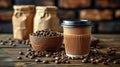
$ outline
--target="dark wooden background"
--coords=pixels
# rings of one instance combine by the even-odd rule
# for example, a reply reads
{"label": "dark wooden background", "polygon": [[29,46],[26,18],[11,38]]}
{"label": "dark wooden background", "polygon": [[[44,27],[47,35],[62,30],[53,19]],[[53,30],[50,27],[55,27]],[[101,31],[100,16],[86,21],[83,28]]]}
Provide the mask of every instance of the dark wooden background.
{"label": "dark wooden background", "polygon": [[[88,16],[89,14],[89,17],[82,17],[84,19],[88,19],[92,21],[94,26],[93,27],[93,33],[120,33],[120,0],[75,0],[77,1],[71,0],[0,0],[0,33],[12,33],[12,20],[11,20],[13,12],[13,5],[19,5],[23,4],[27,5],[29,4],[33,4],[37,6],[57,6],[59,8],[58,15],[61,20],[68,19],[79,19],[81,18],[80,16],[82,15],[81,12],[83,10],[88,11],[87,13]],[[100,16],[102,17],[99,18],[103,18],[99,20],[95,17],[93,16]],[[94,12],[94,10],[98,10],[96,11],[100,13],[98,13]],[[110,11],[105,13],[104,12],[105,10]],[[93,12],[90,12],[87,10],[91,10]],[[103,16],[100,15],[106,15],[104,16]],[[112,18],[107,18],[110,17]],[[74,6],[71,6],[72,5]],[[93,19],[90,19],[91,18]]]}

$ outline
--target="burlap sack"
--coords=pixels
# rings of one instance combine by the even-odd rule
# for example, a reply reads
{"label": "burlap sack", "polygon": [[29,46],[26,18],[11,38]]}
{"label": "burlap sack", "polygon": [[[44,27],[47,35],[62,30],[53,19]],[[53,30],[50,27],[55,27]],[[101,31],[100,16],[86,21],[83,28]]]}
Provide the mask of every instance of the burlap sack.
{"label": "burlap sack", "polygon": [[13,37],[16,39],[21,39],[19,40],[28,39],[29,35],[29,34],[33,32],[33,24],[34,10],[34,6],[32,5],[16,5],[12,8],[14,8],[14,13],[12,18],[13,26]]}
{"label": "burlap sack", "polygon": [[39,30],[49,29],[53,31],[58,31],[59,29],[59,18],[57,16],[57,7],[53,6],[45,6],[47,7],[43,6],[37,6],[36,9],[36,13],[34,19],[34,31],[35,33],[38,29]]}

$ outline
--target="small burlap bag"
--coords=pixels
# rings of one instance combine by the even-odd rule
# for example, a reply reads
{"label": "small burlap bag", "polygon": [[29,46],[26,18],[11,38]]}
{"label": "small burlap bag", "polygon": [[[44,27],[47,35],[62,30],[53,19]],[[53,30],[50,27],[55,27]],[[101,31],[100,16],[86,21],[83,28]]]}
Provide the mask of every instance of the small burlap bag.
{"label": "small burlap bag", "polygon": [[13,37],[16,39],[21,39],[19,40],[28,39],[29,35],[29,34],[33,32],[33,24],[34,10],[34,5],[16,5],[12,8],[14,8],[14,13],[12,18],[13,26]]}
{"label": "small burlap bag", "polygon": [[34,19],[34,32],[38,31],[39,30],[49,29],[53,31],[58,31],[59,29],[59,18],[57,16],[57,7],[53,6],[37,6],[36,9],[36,13]]}

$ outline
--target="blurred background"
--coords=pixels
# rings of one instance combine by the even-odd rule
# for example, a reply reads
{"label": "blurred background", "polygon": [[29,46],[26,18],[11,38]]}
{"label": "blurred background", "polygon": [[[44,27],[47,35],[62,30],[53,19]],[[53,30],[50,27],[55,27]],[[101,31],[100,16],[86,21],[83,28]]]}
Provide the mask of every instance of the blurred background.
{"label": "blurred background", "polygon": [[13,10],[13,5],[28,5],[45,6],[57,6],[59,10],[58,11],[58,17],[59,17],[61,21],[67,19],[87,19],[92,21],[93,23],[94,24],[92,33],[99,34],[120,34],[120,0],[0,0],[0,33],[12,33],[12,16],[14,11]]}

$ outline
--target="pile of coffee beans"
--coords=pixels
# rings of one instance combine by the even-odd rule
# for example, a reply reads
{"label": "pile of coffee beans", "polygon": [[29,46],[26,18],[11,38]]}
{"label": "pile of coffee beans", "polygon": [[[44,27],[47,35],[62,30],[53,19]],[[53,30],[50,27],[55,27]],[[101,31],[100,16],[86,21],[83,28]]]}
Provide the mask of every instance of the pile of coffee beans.
{"label": "pile of coffee beans", "polygon": [[[36,62],[39,62],[45,64],[52,63],[50,62],[57,64],[68,64],[72,62],[70,61],[79,60],[82,62],[80,63],[86,63],[97,64],[101,63],[105,65],[108,65],[112,63],[115,64],[120,64],[120,57],[117,57],[116,49],[114,48],[107,48],[106,51],[107,49],[106,53],[102,53],[99,49],[94,48],[93,50],[92,48],[88,56],[86,57],[77,58],[71,57],[66,56],[65,51],[65,49],[63,48],[59,49],[61,50],[56,52],[42,51],[44,52],[35,51],[29,48],[29,49],[26,50],[26,52],[20,52],[22,51],[18,52],[19,56],[18,55],[17,59],[21,60],[21,57],[23,59],[21,56],[21,55],[27,58],[32,59]],[[43,60],[39,58],[52,58],[48,60]],[[116,52],[111,52],[114,51]]]}
{"label": "pile of coffee beans", "polygon": [[[36,61],[34,62],[39,62],[44,64],[48,64],[52,62],[52,63],[59,64],[67,64],[72,62],[70,61],[79,60],[82,62],[80,63],[86,63],[97,64],[101,63],[105,65],[108,65],[112,63],[115,64],[120,64],[120,56],[117,55],[117,49],[115,48],[106,48],[106,53],[103,53],[99,50],[102,50],[97,48],[98,45],[94,45],[96,46],[90,46],[93,47],[90,52],[88,56],[86,57],[77,58],[71,57],[73,58],[66,56],[64,47],[62,47],[59,51],[55,52],[43,51],[44,52],[35,51],[30,48],[26,49],[26,52],[20,51],[18,53],[18,57],[15,57],[19,60],[24,60],[22,59],[26,58]],[[0,46],[9,45],[14,47],[18,45],[18,44],[22,44],[30,46],[32,45],[30,44],[29,40],[17,40],[10,38],[9,38],[5,40],[0,40]],[[49,30],[41,30],[43,31],[38,31],[35,33],[30,34],[36,36],[41,36],[39,37],[43,36],[47,37],[48,36],[61,36],[61,34],[57,32],[52,32]],[[40,59],[43,58],[51,58],[53,59],[46,60]],[[96,41],[98,44],[98,39],[96,39],[93,41],[97,40]],[[47,34],[45,34],[45,32],[49,33],[49,35]],[[39,34],[41,35],[38,35]]]}
{"label": "pile of coffee beans", "polygon": [[19,40],[11,38],[9,38],[5,40],[0,40],[0,44],[1,46],[8,45],[14,47],[15,47],[19,44],[23,44],[26,45],[31,46],[30,41],[28,40]]}
{"label": "pile of coffee beans", "polygon": [[[104,65],[108,65],[108,64],[112,63],[118,59],[115,54],[111,55],[110,55],[107,53],[104,54],[99,51],[100,50],[95,49],[91,49],[91,51],[88,57],[87,57],[83,59],[82,58],[82,63],[90,63],[94,64],[103,63]],[[119,65],[120,63],[120,57],[119,59]],[[114,55],[114,56],[113,57],[113,55]]]}
{"label": "pile of coffee beans", "polygon": [[[49,64],[47,63],[54,62],[56,64],[61,64],[62,63],[66,64],[70,63],[69,59],[68,58],[65,54],[65,52],[62,48],[60,51],[56,52],[51,52],[45,51],[41,52],[32,50],[33,49],[28,48],[27,51],[28,52],[24,52],[20,51],[18,52],[19,56],[17,58],[18,60],[22,60],[23,58],[23,56],[30,59],[34,59],[35,62],[40,62],[44,64]],[[53,58],[49,60],[42,60],[39,58]]]}
{"label": "pile of coffee beans", "polygon": [[33,36],[42,37],[50,37],[57,36],[61,36],[63,35],[59,32],[57,32],[49,30],[42,30],[38,31],[35,33],[30,34]]}

